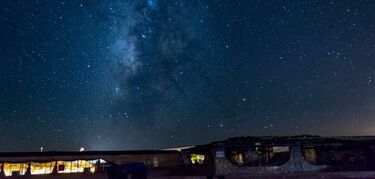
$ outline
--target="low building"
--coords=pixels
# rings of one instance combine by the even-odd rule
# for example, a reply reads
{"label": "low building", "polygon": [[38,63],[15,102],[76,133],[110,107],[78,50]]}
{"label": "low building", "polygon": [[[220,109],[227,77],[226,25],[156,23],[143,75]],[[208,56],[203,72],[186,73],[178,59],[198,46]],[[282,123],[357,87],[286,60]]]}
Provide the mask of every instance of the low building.
{"label": "low building", "polygon": [[162,150],[118,151],[92,151],[70,152],[43,152],[21,153],[0,153],[0,178],[52,179],[89,179],[111,179],[136,178],[140,179],[153,178],[172,178],[189,177],[212,178],[217,177],[221,178],[254,177],[264,176],[278,178],[292,175],[315,177],[328,177],[345,178],[346,175],[357,176],[375,177],[375,137],[325,137],[304,135],[302,136],[262,137],[238,137],[203,145]]}
{"label": "low building", "polygon": [[[198,175],[215,176],[267,176],[282,175],[294,173],[313,173],[336,172],[363,171],[375,171],[375,137],[325,137],[306,135],[302,136],[264,137],[238,137],[212,143],[182,150],[182,155],[186,166],[185,170]],[[184,169],[180,169],[179,173],[184,174]]]}
{"label": "low building", "polygon": [[[158,170],[163,171],[163,169],[170,168],[179,164],[180,158],[180,152],[173,150],[141,150],[139,151],[107,151],[71,152],[42,152],[20,153],[0,153],[0,178],[9,178],[22,176],[22,178],[73,178],[118,178],[112,174],[118,172],[121,176],[121,172],[135,166],[142,168],[139,164],[143,165],[146,170]],[[126,172],[131,175],[131,170]]]}

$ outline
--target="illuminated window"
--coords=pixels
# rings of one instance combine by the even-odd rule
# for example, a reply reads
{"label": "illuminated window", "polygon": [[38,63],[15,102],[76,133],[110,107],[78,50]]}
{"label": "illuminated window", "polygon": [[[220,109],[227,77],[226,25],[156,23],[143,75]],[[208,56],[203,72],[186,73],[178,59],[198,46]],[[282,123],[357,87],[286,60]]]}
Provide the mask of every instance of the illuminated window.
{"label": "illuminated window", "polygon": [[235,147],[230,147],[226,148],[226,158],[234,164],[238,166],[278,166],[282,165],[288,161],[290,157],[289,147],[280,146],[268,147],[263,147],[257,146],[253,147],[241,146],[237,146]]}
{"label": "illuminated window", "polygon": [[52,173],[55,166],[55,163],[57,162],[49,162],[43,163],[31,162],[30,167],[30,171],[32,175],[49,174],[51,174]]}
{"label": "illuminated window", "polygon": [[195,154],[191,154],[190,161],[191,159],[192,164],[203,164],[203,163],[205,159],[205,155]]}
{"label": "illuminated window", "polygon": [[4,171],[4,175],[7,176],[14,176],[25,175],[26,171],[27,171],[28,165],[27,163],[4,163],[3,169]]}
{"label": "illuminated window", "polygon": [[303,155],[305,159],[306,160],[311,163],[314,164],[316,163],[317,156],[316,155],[315,149],[312,147],[306,147],[306,148],[301,151],[303,151]]}
{"label": "illuminated window", "polygon": [[94,173],[95,171],[95,165],[98,160],[89,160],[91,161],[83,160],[78,160],[74,161],[58,161],[57,164],[57,172],[60,173],[78,173],[89,172]]}
{"label": "illuminated window", "polygon": [[239,165],[243,165],[244,163],[243,157],[243,153],[235,153],[231,155],[232,158],[231,159],[237,163]]}

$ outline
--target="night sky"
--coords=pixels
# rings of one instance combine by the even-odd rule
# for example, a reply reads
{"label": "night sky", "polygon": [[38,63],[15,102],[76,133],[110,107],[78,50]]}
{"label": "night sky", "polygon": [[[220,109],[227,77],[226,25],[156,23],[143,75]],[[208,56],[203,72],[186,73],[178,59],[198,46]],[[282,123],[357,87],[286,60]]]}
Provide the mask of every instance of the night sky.
{"label": "night sky", "polygon": [[38,151],[42,145],[45,150],[78,150],[82,145],[87,150],[108,150],[153,149],[200,144],[235,136],[315,134],[324,135],[375,135],[375,1],[327,1],[299,0],[291,1],[217,0],[207,1],[183,0],[141,0],[135,1],[115,0],[0,0],[0,151]]}

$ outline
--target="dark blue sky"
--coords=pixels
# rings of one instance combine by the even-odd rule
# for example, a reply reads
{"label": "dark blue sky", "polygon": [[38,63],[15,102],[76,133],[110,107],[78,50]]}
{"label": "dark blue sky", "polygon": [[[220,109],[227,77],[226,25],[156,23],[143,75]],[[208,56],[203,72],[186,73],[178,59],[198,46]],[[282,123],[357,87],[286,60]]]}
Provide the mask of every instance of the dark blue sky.
{"label": "dark blue sky", "polygon": [[374,135],[375,128],[375,1],[261,1],[229,0],[225,1],[101,0],[45,0],[33,1],[1,0],[0,5],[0,128],[0,151],[36,151],[42,146],[47,150],[75,150],[82,146],[89,150],[103,150],[160,148],[185,145],[200,144],[235,136],[250,135],[282,135],[305,134],[334,135]]}

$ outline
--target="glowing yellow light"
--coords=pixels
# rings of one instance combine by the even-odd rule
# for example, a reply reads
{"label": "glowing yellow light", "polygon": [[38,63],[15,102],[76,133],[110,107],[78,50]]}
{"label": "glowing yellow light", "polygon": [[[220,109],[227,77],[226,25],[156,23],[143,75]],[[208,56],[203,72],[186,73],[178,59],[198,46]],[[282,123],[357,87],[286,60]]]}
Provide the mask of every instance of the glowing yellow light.
{"label": "glowing yellow light", "polygon": [[205,160],[205,156],[204,155],[196,154],[191,154],[190,161],[191,159],[192,164],[203,164],[204,160]]}
{"label": "glowing yellow light", "polygon": [[94,165],[97,160],[90,161],[82,160],[78,160],[74,161],[58,161],[57,164],[57,169],[58,173],[82,173],[86,171],[93,173],[95,172],[95,165]]}
{"label": "glowing yellow light", "polygon": [[51,162],[41,163],[31,162],[30,167],[31,176],[32,175],[37,175],[46,174],[50,174],[52,173],[55,166],[56,162]]}
{"label": "glowing yellow light", "polygon": [[27,171],[28,165],[27,163],[4,163],[3,170],[4,170],[4,174],[5,176],[20,175],[25,175],[26,171]]}

